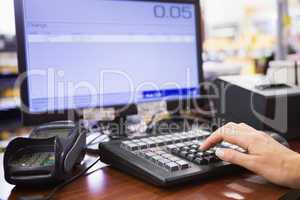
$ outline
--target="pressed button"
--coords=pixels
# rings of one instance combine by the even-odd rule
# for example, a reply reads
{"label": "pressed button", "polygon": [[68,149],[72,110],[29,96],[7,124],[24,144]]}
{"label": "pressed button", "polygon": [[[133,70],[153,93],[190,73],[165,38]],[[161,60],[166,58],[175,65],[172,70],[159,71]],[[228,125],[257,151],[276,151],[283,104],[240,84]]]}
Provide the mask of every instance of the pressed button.
{"label": "pressed button", "polygon": [[199,147],[200,146],[194,144],[189,147],[192,149],[198,149]]}
{"label": "pressed button", "polygon": [[190,154],[194,154],[198,151],[194,149],[190,149],[189,152]]}

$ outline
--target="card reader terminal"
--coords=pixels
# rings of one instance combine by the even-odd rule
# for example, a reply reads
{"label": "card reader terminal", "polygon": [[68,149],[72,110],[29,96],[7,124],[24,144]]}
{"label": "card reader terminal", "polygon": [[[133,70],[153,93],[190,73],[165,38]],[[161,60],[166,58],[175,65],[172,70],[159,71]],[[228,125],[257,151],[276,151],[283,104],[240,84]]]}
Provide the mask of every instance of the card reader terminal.
{"label": "card reader terminal", "polygon": [[4,156],[4,163],[5,179],[10,183],[16,185],[30,185],[46,183],[54,183],[65,180],[71,176],[74,166],[81,163],[85,154],[86,138],[86,133],[84,129],[74,123],[66,121],[62,121],[58,122],[54,122],[43,125],[37,128],[30,134],[29,138],[17,138],[10,142]]}

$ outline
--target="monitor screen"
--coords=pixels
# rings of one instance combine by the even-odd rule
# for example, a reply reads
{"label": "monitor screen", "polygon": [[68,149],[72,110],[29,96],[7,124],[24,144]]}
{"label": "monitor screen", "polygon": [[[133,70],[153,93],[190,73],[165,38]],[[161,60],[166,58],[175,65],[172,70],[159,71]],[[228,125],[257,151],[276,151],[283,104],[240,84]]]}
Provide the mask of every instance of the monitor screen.
{"label": "monitor screen", "polygon": [[200,95],[199,84],[200,64],[198,60],[199,53],[197,48],[196,9],[193,3],[177,3],[153,1],[99,0],[23,0],[24,29],[25,35],[26,70],[28,74],[27,88],[29,109],[30,113],[41,113],[49,111],[97,107],[106,107],[142,103],[151,101],[172,100],[191,98],[195,98]]}
{"label": "monitor screen", "polygon": [[12,0],[0,0],[0,35],[13,36],[15,35],[15,30],[14,13],[14,5]]}

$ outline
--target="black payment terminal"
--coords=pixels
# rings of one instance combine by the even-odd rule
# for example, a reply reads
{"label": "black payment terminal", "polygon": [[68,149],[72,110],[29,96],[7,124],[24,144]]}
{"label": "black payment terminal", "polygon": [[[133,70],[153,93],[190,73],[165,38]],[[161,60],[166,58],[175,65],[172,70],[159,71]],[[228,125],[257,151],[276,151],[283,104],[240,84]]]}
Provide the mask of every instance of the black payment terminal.
{"label": "black payment terminal", "polygon": [[72,171],[75,165],[80,164],[84,157],[86,144],[86,130],[78,125],[68,121],[61,121],[59,122],[54,122],[43,125],[34,129],[28,138],[17,138],[10,142],[6,149],[4,157],[4,168],[6,181],[15,185],[34,185],[46,183],[55,183],[66,180],[72,176]]}

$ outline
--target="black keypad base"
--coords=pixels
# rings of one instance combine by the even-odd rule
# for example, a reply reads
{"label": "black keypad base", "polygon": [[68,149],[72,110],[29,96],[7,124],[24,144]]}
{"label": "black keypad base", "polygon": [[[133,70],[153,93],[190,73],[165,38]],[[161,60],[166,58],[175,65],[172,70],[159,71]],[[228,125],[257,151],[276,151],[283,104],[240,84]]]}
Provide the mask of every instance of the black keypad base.
{"label": "black keypad base", "polygon": [[204,152],[199,149],[202,142],[212,133],[197,129],[187,132],[177,133],[173,134],[156,136],[130,140],[118,141],[113,141],[99,145],[99,152],[103,162],[105,162],[128,173],[143,179],[144,180],[155,184],[164,186],[170,184],[172,184],[201,175],[205,176],[206,174],[224,166],[228,166],[230,164],[222,162],[215,154],[216,148],[230,148],[241,152],[246,153],[241,147],[224,142],[220,143],[215,147]]}

